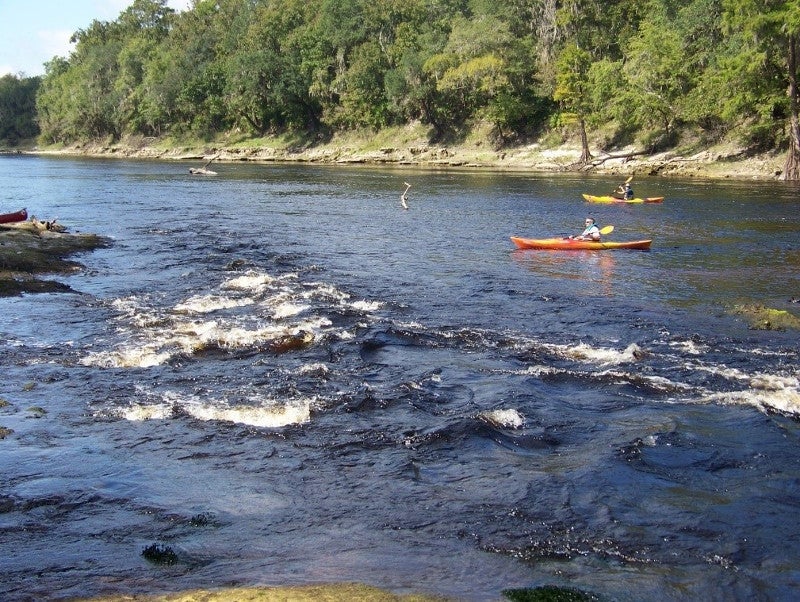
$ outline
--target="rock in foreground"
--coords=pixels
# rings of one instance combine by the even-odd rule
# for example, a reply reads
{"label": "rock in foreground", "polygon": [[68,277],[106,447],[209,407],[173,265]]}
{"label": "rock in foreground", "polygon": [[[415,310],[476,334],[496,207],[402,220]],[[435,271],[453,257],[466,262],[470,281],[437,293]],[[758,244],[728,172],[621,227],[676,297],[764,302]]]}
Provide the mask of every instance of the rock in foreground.
{"label": "rock in foreground", "polygon": [[64,227],[53,222],[41,222],[35,218],[28,221],[9,224],[0,224],[0,296],[11,296],[29,292],[51,292],[72,290],[62,283],[36,278],[42,274],[63,274],[82,268],[81,264],[67,258],[75,254],[108,246],[111,242],[106,238],[93,234],[74,234],[66,232]]}

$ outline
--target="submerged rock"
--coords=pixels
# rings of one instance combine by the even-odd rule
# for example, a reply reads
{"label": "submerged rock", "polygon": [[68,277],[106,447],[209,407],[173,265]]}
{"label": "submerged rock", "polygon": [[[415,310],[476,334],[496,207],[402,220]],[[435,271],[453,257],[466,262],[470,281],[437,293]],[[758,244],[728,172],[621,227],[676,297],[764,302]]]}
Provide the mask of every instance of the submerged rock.
{"label": "submerged rock", "polygon": [[546,586],[531,588],[509,589],[502,591],[505,597],[513,602],[591,602],[598,601],[601,599],[594,595],[572,588],[568,588],[552,586]]}
{"label": "submerged rock", "polygon": [[142,552],[142,556],[149,561],[158,564],[170,565],[178,563],[178,557],[174,550],[170,546],[159,544],[152,544],[144,549]]}
{"label": "submerged rock", "polygon": [[755,304],[757,305],[739,305],[734,307],[732,311],[736,314],[741,315],[747,320],[753,329],[772,330],[800,330],[800,319],[792,313],[788,311],[771,308]]}

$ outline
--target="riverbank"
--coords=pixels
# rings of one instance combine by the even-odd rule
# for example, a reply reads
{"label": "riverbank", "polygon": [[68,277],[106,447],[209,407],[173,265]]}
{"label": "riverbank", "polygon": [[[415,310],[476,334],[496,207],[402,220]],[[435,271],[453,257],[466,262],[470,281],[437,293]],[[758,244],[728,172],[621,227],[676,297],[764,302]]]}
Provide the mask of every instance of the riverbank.
{"label": "riverbank", "polygon": [[708,146],[691,140],[666,152],[646,154],[634,145],[603,152],[593,149],[593,157],[588,164],[580,164],[581,148],[575,141],[557,140],[499,147],[491,141],[490,131],[479,128],[458,141],[436,144],[429,142],[429,130],[420,124],[411,124],[404,127],[388,128],[379,132],[345,132],[326,139],[310,139],[287,136],[245,138],[229,135],[210,142],[187,142],[168,138],[128,137],[113,143],[93,142],[60,147],[34,147],[24,150],[28,153],[169,160],[187,162],[187,168],[197,169],[212,160],[216,164],[239,162],[297,162],[327,164],[378,164],[440,168],[481,168],[549,173],[556,172],[688,177],[727,179],[780,180],[785,154],[772,152],[755,154],[730,141]]}

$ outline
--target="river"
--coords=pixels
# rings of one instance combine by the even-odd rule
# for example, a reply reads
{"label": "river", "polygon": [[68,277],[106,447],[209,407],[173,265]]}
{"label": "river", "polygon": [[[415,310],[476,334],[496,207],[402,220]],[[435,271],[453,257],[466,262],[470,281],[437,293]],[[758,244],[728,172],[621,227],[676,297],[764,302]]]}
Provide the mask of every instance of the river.
{"label": "river", "polygon": [[[570,586],[612,600],[790,600],[800,584],[800,349],[797,331],[755,329],[736,308],[754,305],[800,311],[800,216],[797,187],[782,183],[635,178],[636,195],[667,197],[661,205],[589,205],[580,193],[607,194],[618,182],[606,177],[362,166],[220,164],[214,177],[192,176],[183,162],[0,156],[0,212],[26,207],[31,215],[112,238],[112,246],[76,257],[85,268],[57,279],[75,291],[0,299],[1,426],[14,431],[0,442],[0,573],[6,600],[39,600],[247,585],[279,585],[358,581],[400,592],[420,591],[465,600],[501,600],[504,587]],[[509,236],[544,237],[578,233],[587,214],[616,227],[607,240],[653,239],[651,251],[515,251]],[[170,551],[169,562],[151,562],[145,550]],[[407,211],[399,204],[404,181],[411,184]]]}

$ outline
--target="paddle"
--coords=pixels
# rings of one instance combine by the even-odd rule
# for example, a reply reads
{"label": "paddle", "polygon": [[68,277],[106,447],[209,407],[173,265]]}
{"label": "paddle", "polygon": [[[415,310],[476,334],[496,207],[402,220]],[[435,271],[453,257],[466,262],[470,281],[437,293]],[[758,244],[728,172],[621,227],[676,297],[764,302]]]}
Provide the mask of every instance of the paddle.
{"label": "paddle", "polygon": [[613,197],[617,194],[624,194],[624,185],[630,183],[634,177],[635,176],[631,176],[626,179],[626,180],[623,185],[618,186],[611,195]]}
{"label": "paddle", "polygon": [[[605,226],[599,230],[600,234],[603,235],[609,234],[614,231],[614,226],[612,225],[608,225],[606,226]],[[564,240],[571,239],[575,239],[575,237],[571,236],[567,237],[564,237]]]}

